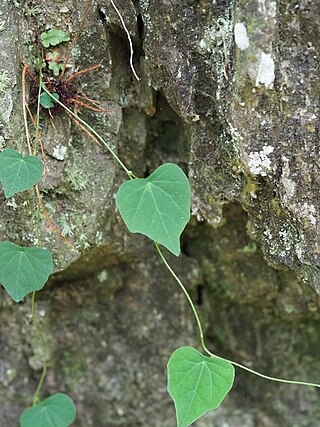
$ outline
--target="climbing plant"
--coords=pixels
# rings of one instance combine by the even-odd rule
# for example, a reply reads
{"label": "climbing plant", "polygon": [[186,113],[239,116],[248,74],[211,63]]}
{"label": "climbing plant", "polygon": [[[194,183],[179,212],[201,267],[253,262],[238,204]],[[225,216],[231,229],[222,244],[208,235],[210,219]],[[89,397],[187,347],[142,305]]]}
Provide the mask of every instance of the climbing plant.
{"label": "climbing plant", "polygon": [[[60,106],[76,124],[82,128],[96,143],[102,143],[130,178],[122,184],[116,193],[116,205],[125,224],[132,233],[140,233],[153,240],[155,248],[163,262],[178,284],[186,297],[194,315],[199,332],[200,344],[203,353],[192,347],[184,347],[176,349],[171,356],[168,365],[168,391],[175,404],[178,427],[187,427],[208,411],[217,408],[234,385],[235,366],[269,380],[285,383],[320,387],[319,384],[310,383],[271,377],[255,371],[236,362],[225,359],[214,354],[206,347],[201,321],[191,298],[182,282],[172,269],[162,252],[162,246],[178,257],[180,253],[180,237],[190,218],[191,191],[188,178],[178,165],[170,163],[162,164],[146,178],[139,178],[130,171],[104,139],[87,123],[72,111],[69,107],[75,105],[61,102],[57,90],[58,84],[49,86],[43,83],[43,64],[40,60],[41,64],[37,79],[37,112],[35,118],[31,116],[35,132],[35,143],[32,147],[26,115],[25,87],[23,91],[23,102],[27,143],[29,155],[25,156],[10,148],[0,152],[0,182],[4,191],[4,196],[8,198],[19,192],[29,190],[34,187],[38,198],[38,203],[51,227],[74,249],[73,245],[62,235],[49,218],[42,203],[39,187],[39,183],[44,172],[44,156],[42,162],[37,156],[38,144],[42,149],[39,128],[39,112],[41,107],[48,110]],[[50,252],[40,246],[39,231],[36,247],[23,247],[11,242],[0,242],[0,282],[14,301],[19,302],[28,294],[32,293],[32,319],[34,315],[35,292],[42,289],[53,270],[52,258]],[[58,392],[40,402],[40,396],[47,368],[44,360],[43,372],[34,395],[32,407],[25,409],[20,417],[20,427],[68,427],[74,422],[76,415],[75,405],[70,397]],[[56,46],[70,39],[68,35],[58,30],[52,29],[40,35],[44,47]],[[47,55],[49,62],[48,69],[53,71],[53,77],[64,84],[71,84],[72,76],[63,80],[66,61],[50,67],[51,55]],[[106,110],[82,103],[82,106],[101,112]],[[78,37],[84,23],[85,17],[76,36]],[[25,64],[23,73],[30,72]],[[86,12],[90,4],[87,0]],[[77,103],[76,96],[72,102]]]}

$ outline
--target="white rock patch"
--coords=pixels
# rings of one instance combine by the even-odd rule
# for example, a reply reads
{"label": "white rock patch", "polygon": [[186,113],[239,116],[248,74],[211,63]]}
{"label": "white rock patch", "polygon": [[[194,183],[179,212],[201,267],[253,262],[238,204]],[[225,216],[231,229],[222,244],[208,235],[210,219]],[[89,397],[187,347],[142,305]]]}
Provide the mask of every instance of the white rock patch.
{"label": "white rock patch", "polygon": [[270,154],[275,150],[272,146],[264,146],[260,152],[253,152],[249,154],[249,159],[248,164],[250,171],[253,175],[256,175],[267,176],[267,172],[271,169],[271,161],[268,156]]}
{"label": "white rock patch", "polygon": [[240,50],[244,50],[248,48],[249,46],[249,39],[248,37],[246,28],[244,24],[242,23],[236,23],[234,29],[235,42],[237,46]]}
{"label": "white rock patch", "polygon": [[67,152],[67,147],[60,145],[58,145],[54,148],[52,156],[58,160],[64,160],[65,156]]}
{"label": "white rock patch", "polygon": [[317,221],[316,213],[317,213],[315,206],[311,204],[305,203],[302,206],[301,212],[304,217],[305,215],[312,225],[316,225]]}
{"label": "white rock patch", "polygon": [[259,64],[258,71],[256,78],[256,86],[259,86],[260,84],[264,84],[266,88],[271,88],[273,87],[273,83],[275,79],[275,64],[271,54],[266,54],[262,51]]}
{"label": "white rock patch", "polygon": [[284,188],[284,198],[287,202],[292,199],[294,198],[296,188],[296,184],[291,178],[290,174],[289,159],[284,156],[282,156],[283,165],[282,168],[282,172],[281,181]]}

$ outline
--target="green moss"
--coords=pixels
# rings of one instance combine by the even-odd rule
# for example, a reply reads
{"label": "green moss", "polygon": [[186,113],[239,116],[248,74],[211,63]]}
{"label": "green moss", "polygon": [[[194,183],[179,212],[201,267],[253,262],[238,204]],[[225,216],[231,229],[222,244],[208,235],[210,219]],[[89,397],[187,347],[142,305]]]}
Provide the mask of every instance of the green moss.
{"label": "green moss", "polygon": [[61,353],[60,358],[61,370],[64,376],[67,386],[72,390],[77,387],[79,383],[84,382],[85,378],[84,379],[84,374],[87,370],[86,362],[84,357],[81,351],[77,351],[74,347],[68,347]]}
{"label": "green moss", "polygon": [[245,177],[246,181],[243,187],[241,195],[241,201],[243,206],[246,207],[252,205],[253,201],[257,196],[257,194],[260,190],[261,183],[260,183],[258,179],[249,174],[245,174]]}
{"label": "green moss", "polygon": [[44,364],[49,362],[51,356],[52,344],[52,337],[48,330],[49,326],[48,322],[48,318],[45,314],[45,309],[38,309],[36,313],[36,318],[34,323],[27,324],[23,327],[23,331],[25,335],[26,339],[32,350],[32,354],[28,360],[30,366],[36,371],[43,369]]}
{"label": "green moss", "polygon": [[76,226],[72,223],[70,221],[67,214],[61,214],[60,218],[59,219],[59,223],[61,227],[61,231],[63,235],[67,237],[71,237],[74,233]]}
{"label": "green moss", "polygon": [[67,178],[67,180],[70,185],[71,190],[80,191],[85,189],[88,183],[88,178],[87,176],[81,167],[75,162],[73,164],[69,163],[66,168],[65,170]]}

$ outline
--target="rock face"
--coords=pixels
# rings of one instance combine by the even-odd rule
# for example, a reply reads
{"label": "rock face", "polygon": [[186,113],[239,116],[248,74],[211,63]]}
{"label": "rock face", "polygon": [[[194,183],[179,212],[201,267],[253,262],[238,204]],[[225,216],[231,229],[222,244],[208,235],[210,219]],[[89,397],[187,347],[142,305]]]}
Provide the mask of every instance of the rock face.
{"label": "rock face", "polygon": [[[170,260],[186,284],[203,318],[209,343],[216,353],[273,376],[320,382],[319,353],[320,338],[319,231],[319,31],[320,5],[310,0],[228,0],[213,1],[125,0],[117,4],[134,44],[133,62],[141,81],[135,79],[129,65],[130,54],[127,36],[109,0],[92,3],[87,22],[74,49],[69,74],[101,63],[101,67],[78,77],[80,91],[111,111],[102,114],[81,107],[82,116],[99,132],[135,174],[143,177],[163,162],[176,162],[187,172],[193,189],[192,219],[182,239],[182,257]],[[59,108],[52,117],[41,111],[41,133],[46,155],[47,172],[41,183],[43,203],[53,221],[80,252],[72,251],[41,218],[41,243],[54,254],[55,273],[38,298],[36,325],[29,322],[30,301],[16,305],[1,291],[0,414],[3,425],[17,426],[20,412],[30,403],[45,361],[49,367],[42,396],[59,391],[71,394],[78,407],[77,427],[153,426],[175,426],[174,409],[167,394],[165,367],[171,352],[180,345],[198,345],[197,331],[190,309],[147,239],[127,232],[115,209],[114,195],[125,176],[102,146],[98,145]],[[86,2],[1,1],[0,10],[0,148],[13,147],[26,154],[21,95],[21,60],[28,63],[33,74],[40,51],[39,35],[52,27],[76,34],[82,18]],[[313,427],[320,423],[318,390],[268,382],[238,370],[235,387],[221,407],[198,421],[195,426],[266,427],[286,426]],[[31,190],[6,200],[0,192],[0,240],[10,240],[23,245],[33,245],[37,237],[36,200]],[[28,79],[27,89],[32,111],[32,78]],[[65,43],[58,51],[64,56],[68,47]]]}

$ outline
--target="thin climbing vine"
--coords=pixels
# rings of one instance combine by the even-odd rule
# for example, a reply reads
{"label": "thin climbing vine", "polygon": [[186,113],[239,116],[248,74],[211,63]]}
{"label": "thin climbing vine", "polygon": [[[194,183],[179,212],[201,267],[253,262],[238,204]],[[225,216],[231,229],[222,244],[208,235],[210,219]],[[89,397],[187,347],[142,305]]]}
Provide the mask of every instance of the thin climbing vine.
{"label": "thin climbing vine", "polygon": [[[0,151],[0,182],[3,188],[5,198],[10,198],[16,193],[34,188],[38,199],[37,212],[37,241],[35,247],[23,247],[8,241],[0,242],[0,282],[13,300],[19,302],[31,293],[31,319],[35,322],[35,293],[43,288],[53,270],[53,263],[51,253],[41,246],[39,229],[40,225],[40,209],[49,225],[72,249],[77,250],[57,228],[48,216],[41,198],[40,187],[41,178],[45,172],[45,158],[39,128],[39,113],[41,108],[49,111],[59,105],[65,111],[69,118],[92,138],[98,144],[103,144],[109,153],[130,178],[122,184],[116,193],[116,205],[123,220],[130,232],[143,234],[152,240],[159,255],[165,266],[176,281],[184,294],[193,312],[199,332],[200,346],[204,354],[192,347],[182,347],[175,350],[168,361],[168,391],[175,404],[178,427],[187,427],[208,411],[218,407],[232,388],[235,376],[235,366],[265,379],[283,383],[319,387],[319,384],[278,378],[266,375],[233,361],[214,354],[207,348],[200,318],[195,306],[187,290],[166,259],[161,248],[165,248],[176,256],[180,256],[180,237],[190,218],[191,192],[189,180],[180,167],[172,163],[162,164],[146,178],[139,178],[130,171],[106,141],[87,123],[74,112],[70,107],[80,106],[99,112],[106,112],[95,103],[81,101],[77,94],[73,81],[80,75],[99,67],[96,66],[65,76],[66,66],[71,50],[80,34],[87,16],[90,0],[87,0],[84,16],[77,33],[71,44],[64,62],[56,52],[47,52],[45,62],[43,57],[36,77],[25,63],[23,67],[22,79],[23,85],[23,108],[27,145],[29,155],[25,156],[10,148]],[[41,401],[40,396],[47,372],[47,363],[43,360],[43,371],[36,389],[31,407],[24,410],[20,419],[20,427],[48,427],[54,425],[61,427],[68,427],[75,421],[76,409],[71,397],[59,392]],[[51,29],[46,33],[41,34],[43,48],[50,48],[70,40],[69,36],[61,30]],[[37,107],[36,116],[32,115],[26,100],[25,79],[27,73],[36,87],[37,96],[36,103]],[[137,79],[139,79],[132,65],[132,43],[119,10],[111,0],[128,36],[131,50],[130,65]],[[28,114],[31,120],[35,133],[35,142],[33,145],[28,123]],[[61,95],[69,92],[73,94],[61,101]],[[40,146],[42,161],[37,155]]]}

